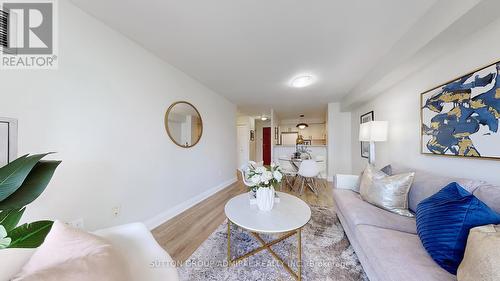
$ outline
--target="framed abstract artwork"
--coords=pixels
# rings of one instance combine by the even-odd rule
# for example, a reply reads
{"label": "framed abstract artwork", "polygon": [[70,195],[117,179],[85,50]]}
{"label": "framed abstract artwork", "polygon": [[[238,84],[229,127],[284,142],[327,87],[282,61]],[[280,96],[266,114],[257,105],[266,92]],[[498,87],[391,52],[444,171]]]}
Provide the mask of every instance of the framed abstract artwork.
{"label": "framed abstract artwork", "polygon": [[479,69],[441,85],[421,94],[421,153],[425,154],[490,159],[500,159],[500,133],[498,132],[500,115],[500,61]]}
{"label": "framed abstract artwork", "polygon": [[[363,142],[362,140],[361,145],[361,157],[365,158],[369,158],[370,144],[369,142]],[[374,112],[372,111],[369,112],[360,116],[360,124],[372,121],[374,121]]]}

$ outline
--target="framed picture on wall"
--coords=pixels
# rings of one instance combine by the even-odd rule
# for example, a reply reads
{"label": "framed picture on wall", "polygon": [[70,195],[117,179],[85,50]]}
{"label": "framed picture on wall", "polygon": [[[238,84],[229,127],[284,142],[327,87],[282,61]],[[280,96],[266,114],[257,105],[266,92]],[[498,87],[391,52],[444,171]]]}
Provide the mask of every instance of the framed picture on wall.
{"label": "framed picture on wall", "polygon": [[421,94],[421,154],[500,160],[500,134],[499,130],[500,110],[500,61],[476,70],[438,86]]}
{"label": "framed picture on wall", "polygon": [[[361,145],[361,157],[365,158],[369,158],[370,144],[369,142],[363,142],[362,140]],[[361,115],[360,120],[360,124],[372,121],[374,121],[374,112],[372,111],[368,112],[368,113]]]}
{"label": "framed picture on wall", "polygon": [[17,145],[18,139],[17,141],[18,124],[17,119],[8,118],[0,117],[0,167],[4,166],[17,158]]}

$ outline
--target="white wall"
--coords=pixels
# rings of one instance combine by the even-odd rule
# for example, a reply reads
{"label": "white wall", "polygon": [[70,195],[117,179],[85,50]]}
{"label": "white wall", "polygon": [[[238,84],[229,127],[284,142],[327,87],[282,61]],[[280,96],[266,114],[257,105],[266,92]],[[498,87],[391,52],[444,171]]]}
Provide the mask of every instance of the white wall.
{"label": "white wall", "polygon": [[340,105],[339,103],[328,103],[327,129],[328,159],[328,180],[332,180],[335,174],[347,174],[351,173],[351,157],[350,153],[351,149],[351,114],[347,112],[341,112]]}
{"label": "white wall", "polygon": [[358,138],[359,122],[359,116],[374,109],[375,120],[389,120],[389,141],[385,143],[377,143],[376,148],[377,164],[381,166],[388,163],[398,162],[410,166],[446,175],[482,179],[494,183],[500,183],[498,175],[500,171],[500,162],[489,160],[454,158],[420,155],[420,144],[420,93],[432,88],[445,82],[500,59],[499,53],[500,39],[500,20],[497,20],[480,31],[465,38],[457,38],[456,48],[450,49],[447,55],[442,57],[399,83],[377,98],[352,112],[352,149],[353,171],[357,173],[366,165],[366,159],[361,158]]}
{"label": "white wall", "polygon": [[[60,1],[59,69],[54,71],[2,71],[0,75],[1,93],[0,116],[19,118],[19,154],[52,151],[58,152],[53,158],[63,160],[47,190],[37,201],[28,207],[26,219],[58,218],[65,220],[84,218],[88,230],[133,221],[146,221],[160,214],[155,220],[149,222],[154,224],[180,210],[215,188],[230,184],[235,177],[236,155],[235,108],[233,104],[88,15],[66,1]],[[178,100],[188,100],[197,107],[203,119],[204,130],[201,140],[195,147],[188,149],[178,147],[167,136],[163,123],[165,111],[171,103]],[[114,206],[121,207],[121,214],[115,219],[111,213]]]}

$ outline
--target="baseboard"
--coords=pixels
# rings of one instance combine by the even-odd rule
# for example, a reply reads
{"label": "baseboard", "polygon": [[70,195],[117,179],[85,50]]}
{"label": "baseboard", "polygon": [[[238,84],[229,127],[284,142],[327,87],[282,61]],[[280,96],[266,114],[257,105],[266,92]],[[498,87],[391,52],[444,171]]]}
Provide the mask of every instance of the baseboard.
{"label": "baseboard", "polygon": [[237,177],[231,179],[196,196],[188,200],[168,209],[153,217],[145,221],[144,220],[144,224],[151,230],[157,227],[167,221],[183,212],[204,200],[221,190],[225,189],[237,181]]}

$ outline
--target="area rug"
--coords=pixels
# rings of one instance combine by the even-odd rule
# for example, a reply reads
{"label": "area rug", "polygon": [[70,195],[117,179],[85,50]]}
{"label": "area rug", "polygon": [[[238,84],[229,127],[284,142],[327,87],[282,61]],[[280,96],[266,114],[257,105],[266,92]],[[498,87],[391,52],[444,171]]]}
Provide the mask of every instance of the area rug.
{"label": "area rug", "polygon": [[[366,276],[352,248],[334,211],[329,208],[319,207],[312,207],[312,220],[302,229],[302,240],[303,261],[302,280],[369,281]],[[250,281],[261,280],[294,280],[279,262],[275,260],[267,250],[250,257],[231,267],[227,267],[227,222],[225,222],[207,239],[179,269],[180,278],[187,281],[216,280],[246,280]],[[231,238],[231,250],[233,255],[241,255],[261,246],[259,242],[245,230],[232,225]],[[281,257],[292,269],[296,270],[297,241],[295,235],[271,247]],[[263,236],[264,240],[269,241],[278,237]]]}

